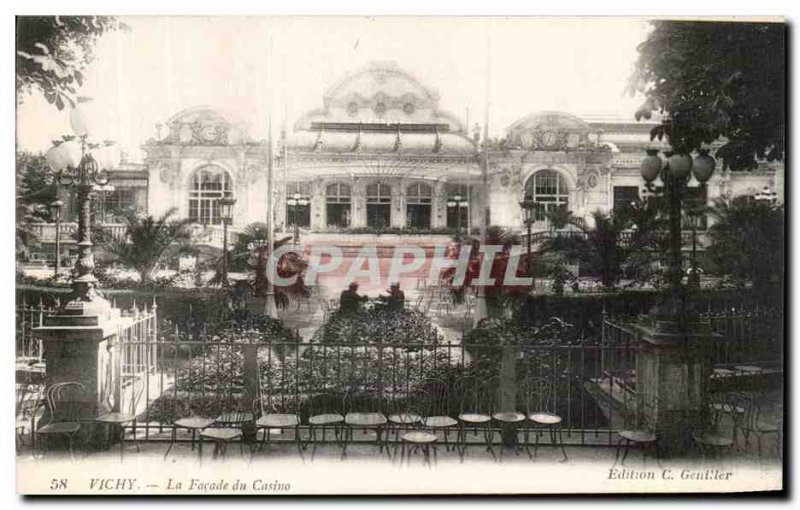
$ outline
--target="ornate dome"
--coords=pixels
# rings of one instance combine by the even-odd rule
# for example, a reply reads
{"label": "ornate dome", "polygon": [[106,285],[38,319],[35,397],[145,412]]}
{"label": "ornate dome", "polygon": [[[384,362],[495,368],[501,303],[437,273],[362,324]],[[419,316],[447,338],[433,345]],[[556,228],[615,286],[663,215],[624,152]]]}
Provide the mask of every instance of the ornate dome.
{"label": "ornate dome", "polygon": [[311,129],[315,123],[373,124],[438,124],[442,132],[465,132],[465,125],[450,113],[438,110],[439,92],[424,85],[410,73],[401,69],[393,62],[373,62],[362,68],[346,75],[329,87],[323,96],[323,108],[309,112],[295,123],[295,130]]}

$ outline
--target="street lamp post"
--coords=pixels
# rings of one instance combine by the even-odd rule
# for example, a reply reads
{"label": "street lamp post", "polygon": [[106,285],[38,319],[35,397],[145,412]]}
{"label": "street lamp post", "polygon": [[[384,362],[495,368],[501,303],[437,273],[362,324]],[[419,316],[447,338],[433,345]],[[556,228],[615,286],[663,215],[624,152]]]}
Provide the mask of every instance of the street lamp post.
{"label": "street lamp post", "polygon": [[50,204],[50,208],[55,218],[55,245],[56,243],[55,252],[55,270],[54,275],[57,279],[60,272],[61,244],[60,239],[61,211],[64,204],[61,200],[55,200]]}
{"label": "street lamp post", "polygon": [[523,215],[523,221],[526,227],[527,237],[527,245],[526,250],[527,260],[526,265],[528,274],[532,275],[531,265],[532,241],[532,226],[534,222],[534,214],[535,203],[531,194],[528,190],[524,196],[523,200],[519,202]]}
{"label": "street lamp post", "polygon": [[700,211],[693,208],[688,210],[687,211],[687,216],[689,220],[692,231],[692,241],[691,264],[691,271],[688,278],[688,286],[695,289],[700,288],[700,277],[698,271],[696,255],[697,247],[697,230],[700,219]]}
{"label": "street lamp post", "polygon": [[451,197],[447,202],[447,208],[455,209],[456,213],[456,229],[458,234],[460,234],[462,226],[461,215],[461,210],[467,208],[469,204],[465,197],[462,197],[459,193]]}
{"label": "street lamp post", "polygon": [[287,199],[287,203],[291,208],[292,214],[291,214],[293,223],[294,239],[294,244],[299,244],[299,227],[298,222],[299,208],[308,205],[310,201],[308,197],[300,193],[295,193],[291,198]]}
{"label": "street lamp post", "polygon": [[233,198],[226,197],[219,200],[222,223],[223,221],[223,270],[222,285],[226,287],[229,285],[228,276],[228,266],[229,262],[228,257],[228,227],[232,220],[233,214],[233,207],[236,202]]}
{"label": "street lamp post", "polygon": [[669,323],[675,326],[682,322],[685,303],[682,282],[683,275],[681,249],[681,212],[684,188],[688,185],[688,177],[693,176],[702,186],[710,179],[715,167],[715,160],[704,150],[693,160],[689,154],[665,154],[666,164],[655,150],[648,150],[641,164],[640,170],[648,191],[658,193],[658,189],[653,188],[654,181],[661,176],[669,203],[669,242],[668,295],[666,300],[658,309],[657,318],[665,324]]}
{"label": "street lamp post", "polygon": [[97,280],[93,273],[95,267],[90,228],[93,193],[95,187],[107,184],[109,180],[108,170],[118,165],[122,155],[110,140],[101,145],[89,143],[90,122],[80,100],[78,106],[71,112],[70,121],[75,136],[67,136],[48,151],[45,156],[49,166],[57,173],[57,181],[60,185],[76,189],[79,207],[78,226],[78,240],[79,256],[75,266],[75,275],[72,281],[73,297],[65,306],[66,311],[80,315],[107,316],[110,312],[110,304],[96,290]]}

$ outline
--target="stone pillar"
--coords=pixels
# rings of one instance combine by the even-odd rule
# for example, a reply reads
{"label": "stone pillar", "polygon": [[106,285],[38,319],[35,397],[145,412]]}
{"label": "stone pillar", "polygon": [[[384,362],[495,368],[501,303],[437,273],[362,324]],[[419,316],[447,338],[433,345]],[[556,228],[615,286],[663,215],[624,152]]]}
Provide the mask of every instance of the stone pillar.
{"label": "stone pillar", "polygon": [[404,181],[399,181],[392,183],[392,196],[390,214],[390,226],[396,228],[404,228],[406,225],[406,214],[405,189],[407,185]]}
{"label": "stone pillar", "polygon": [[[706,426],[706,397],[711,369],[709,351],[713,337],[708,323],[696,322],[687,326],[687,332],[675,332],[657,322],[642,322],[633,326],[640,347],[636,359],[636,382],[638,414],[643,421],[639,426],[649,426],[654,428],[665,453],[682,453],[692,447],[691,431],[701,429]],[[635,413],[637,409],[629,409]]]}
{"label": "stone pillar", "polygon": [[[111,309],[100,315],[89,313],[76,313],[68,308],[55,315],[45,317],[43,326],[36,329],[36,334],[43,342],[46,365],[45,387],[62,382],[77,382],[84,385],[86,392],[70,392],[69,399],[83,399],[75,408],[79,409],[79,419],[89,421],[102,413],[114,410],[111,405],[118,405],[120,395],[115,395],[119,350],[115,344],[121,321],[119,310]],[[97,430],[84,426],[85,434],[94,434]],[[49,409],[41,419],[49,419]]]}

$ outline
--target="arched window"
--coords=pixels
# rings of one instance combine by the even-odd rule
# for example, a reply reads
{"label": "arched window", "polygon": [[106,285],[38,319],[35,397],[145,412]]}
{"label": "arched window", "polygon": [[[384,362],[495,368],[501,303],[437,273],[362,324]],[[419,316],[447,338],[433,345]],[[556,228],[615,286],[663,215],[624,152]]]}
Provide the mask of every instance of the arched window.
{"label": "arched window", "polygon": [[411,183],[406,190],[406,227],[425,229],[431,227],[431,208],[433,192],[431,186],[424,183]]}
{"label": "arched window", "polygon": [[351,212],[351,188],[349,184],[341,183],[333,183],[326,186],[326,214],[328,226],[340,227],[345,228],[350,226]]}
{"label": "arched window", "polygon": [[568,201],[569,190],[565,179],[557,172],[553,170],[542,170],[535,173],[527,182],[525,188],[525,192],[531,194],[535,203],[534,214],[535,221],[544,221],[550,211],[560,208],[569,206]]}
{"label": "arched window", "polygon": [[203,224],[221,224],[222,220],[219,202],[222,198],[233,198],[231,182],[227,172],[221,168],[214,166],[206,166],[195,171],[191,181],[189,193],[189,220]]}
{"label": "arched window", "polygon": [[375,228],[386,228],[390,226],[391,222],[391,186],[381,183],[371,183],[366,188],[367,216],[367,226]]}

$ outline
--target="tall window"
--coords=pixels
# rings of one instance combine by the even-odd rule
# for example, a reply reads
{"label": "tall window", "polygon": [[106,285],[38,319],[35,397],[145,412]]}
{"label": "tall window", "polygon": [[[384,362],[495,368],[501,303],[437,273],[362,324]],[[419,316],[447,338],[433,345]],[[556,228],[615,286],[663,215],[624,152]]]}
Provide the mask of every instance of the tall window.
{"label": "tall window", "polygon": [[553,170],[542,170],[537,172],[527,181],[525,189],[532,194],[535,203],[534,214],[535,221],[542,221],[546,220],[548,213],[558,208],[564,207],[568,207],[568,196],[569,190],[565,181],[559,173]]}
{"label": "tall window", "polygon": [[[296,225],[300,227],[310,227],[310,210],[311,188],[310,183],[306,182],[288,182],[285,187],[287,203],[286,208],[286,212],[287,224],[292,226]],[[296,200],[298,203],[290,204],[288,200]]]}
{"label": "tall window", "polygon": [[345,228],[350,226],[351,222],[351,189],[350,185],[343,183],[334,183],[327,186],[326,191],[326,213],[328,226]]}
{"label": "tall window", "polygon": [[407,219],[406,224],[408,227],[421,229],[430,228],[431,224],[432,187],[423,183],[414,183],[409,185],[406,191],[406,213]]}
{"label": "tall window", "polygon": [[446,186],[446,198],[448,202],[454,201],[454,197],[460,197],[460,206],[458,202],[454,207],[447,206],[447,228],[461,228],[466,229],[469,222],[469,204],[471,196],[469,184],[448,183]]}
{"label": "tall window", "polygon": [[126,216],[136,211],[136,189],[130,188],[117,188],[112,191],[101,192],[97,200],[102,223],[113,223],[122,222]]}
{"label": "tall window", "polygon": [[390,226],[391,222],[391,186],[380,183],[374,183],[367,186],[366,191],[367,213],[367,226],[377,228],[385,228]]}
{"label": "tall window", "polygon": [[615,186],[613,189],[613,211],[615,214],[622,213],[629,209],[632,202],[638,201],[639,197],[639,188],[636,186]]}
{"label": "tall window", "polygon": [[219,202],[222,198],[233,196],[230,179],[226,171],[218,167],[208,166],[199,169],[193,174],[189,195],[189,219],[202,224],[221,224],[222,220]]}

